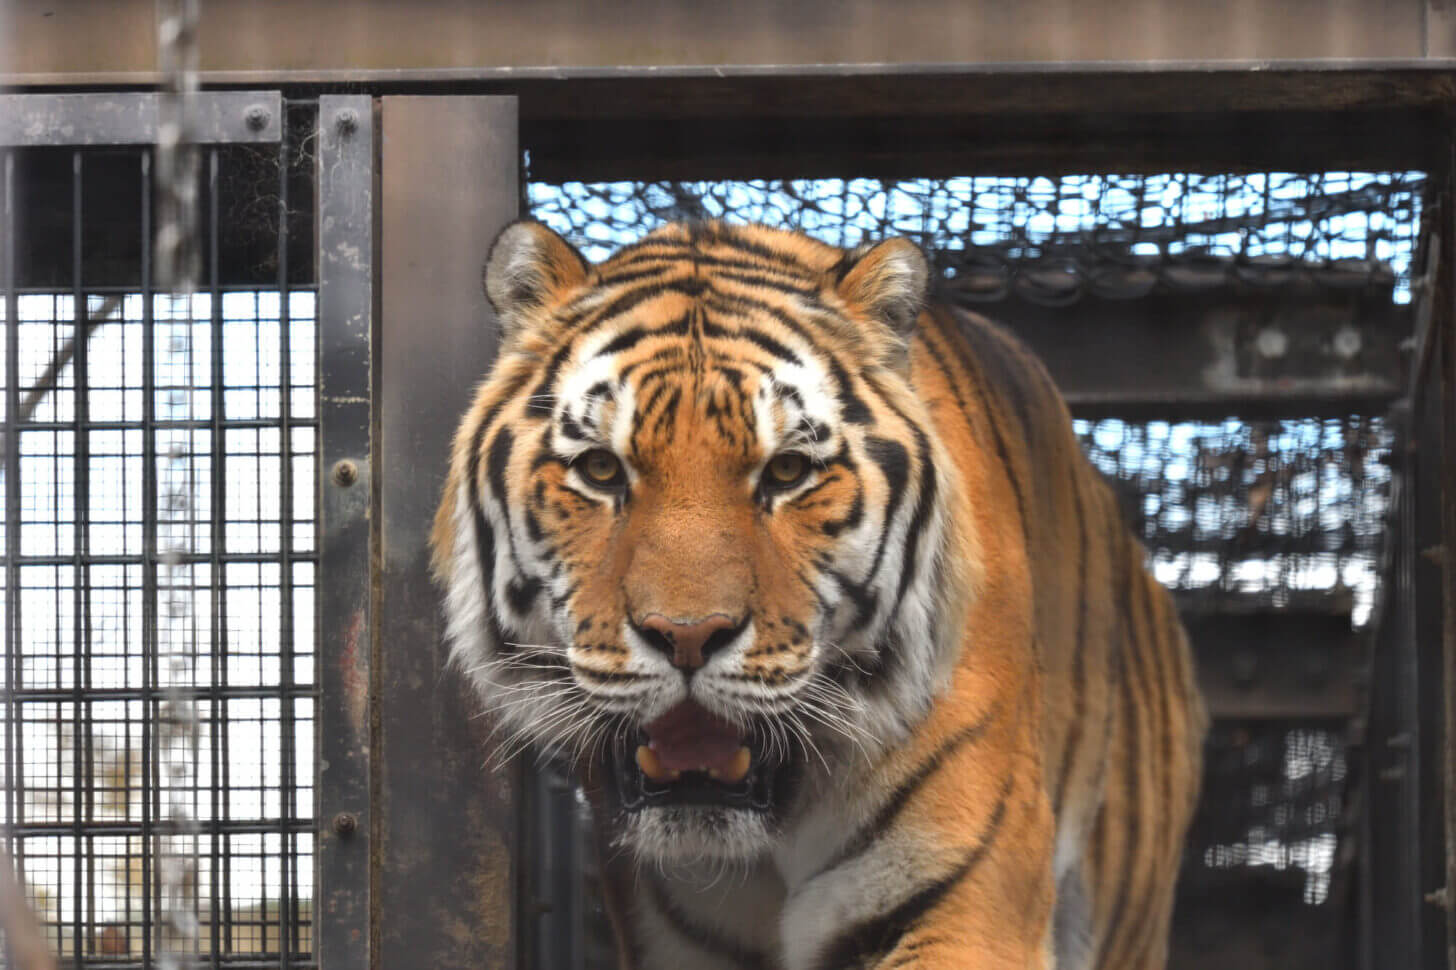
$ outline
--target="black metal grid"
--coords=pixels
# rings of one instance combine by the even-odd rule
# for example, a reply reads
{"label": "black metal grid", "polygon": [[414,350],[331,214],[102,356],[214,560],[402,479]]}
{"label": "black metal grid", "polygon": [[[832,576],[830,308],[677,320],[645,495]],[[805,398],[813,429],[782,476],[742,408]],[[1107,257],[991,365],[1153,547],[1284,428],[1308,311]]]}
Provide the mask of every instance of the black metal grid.
{"label": "black metal grid", "polygon": [[1388,461],[1392,438],[1382,418],[1356,415],[1343,418],[1202,422],[1129,422],[1113,419],[1075,422],[1084,449],[1095,465],[1117,484],[1127,520],[1149,549],[1155,573],[1165,585],[1188,592],[1202,610],[1216,609],[1219,599],[1258,600],[1278,609],[1318,592],[1352,599],[1356,622],[1368,619],[1376,587],[1391,477]]}
{"label": "black metal grid", "polygon": [[8,847],[52,943],[66,966],[147,966],[155,956],[159,929],[159,653],[161,520],[178,521],[164,479],[170,449],[182,448],[189,483],[183,580],[197,656],[198,745],[192,811],[197,820],[199,954],[207,966],[312,967],[314,636],[316,423],[311,161],[302,149],[315,121],[310,106],[293,105],[283,145],[215,147],[203,151],[203,286],[189,307],[152,293],[150,151],[22,149],[0,154],[5,205],[0,210],[0,320],[4,320],[5,646],[4,822]]}
{"label": "black metal grid", "polygon": [[1398,302],[1409,300],[1410,274],[1426,177],[1422,172],[1261,172],[1249,174],[1080,175],[1053,178],[979,176],[942,179],[785,179],[708,182],[530,182],[526,192],[533,215],[572,238],[593,260],[666,221],[718,218],[797,229],[841,247],[899,234],[916,240],[939,265],[948,294],[966,303],[993,302],[1015,294],[1040,305],[1067,305],[1087,296],[1134,299],[1159,289],[1201,289],[1234,279],[1273,287],[1305,279],[1346,287],[1394,280]]}

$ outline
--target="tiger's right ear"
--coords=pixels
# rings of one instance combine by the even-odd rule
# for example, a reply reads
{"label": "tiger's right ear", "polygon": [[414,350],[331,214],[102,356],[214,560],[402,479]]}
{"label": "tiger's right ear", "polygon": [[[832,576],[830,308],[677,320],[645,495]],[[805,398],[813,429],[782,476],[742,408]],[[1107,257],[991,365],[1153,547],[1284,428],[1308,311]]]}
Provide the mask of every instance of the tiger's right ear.
{"label": "tiger's right ear", "polygon": [[507,226],[493,242],[484,270],[485,292],[502,325],[504,335],[508,338],[529,322],[535,313],[552,302],[561,292],[584,283],[590,268],[588,262],[570,243],[542,223],[532,220],[521,220]]}

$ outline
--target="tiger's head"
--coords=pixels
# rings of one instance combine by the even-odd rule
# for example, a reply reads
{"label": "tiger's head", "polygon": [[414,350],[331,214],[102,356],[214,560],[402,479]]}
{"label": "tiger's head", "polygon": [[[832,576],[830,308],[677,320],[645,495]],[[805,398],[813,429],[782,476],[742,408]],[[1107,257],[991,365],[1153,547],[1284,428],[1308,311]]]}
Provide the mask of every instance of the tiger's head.
{"label": "tiger's head", "polygon": [[905,737],[949,678],[969,589],[966,528],[947,514],[960,483],[909,380],[908,336],[921,310],[930,271],[920,250],[903,239],[847,251],[779,230],[718,224],[666,226],[595,266],[539,222],[511,224],[493,244],[484,284],[503,327],[499,357],[459,430],[433,537],[435,573],[444,590],[452,654],[495,717],[506,752],[528,744],[566,759],[599,784],[612,810],[621,844],[655,861],[749,859],[771,849],[801,790]]}

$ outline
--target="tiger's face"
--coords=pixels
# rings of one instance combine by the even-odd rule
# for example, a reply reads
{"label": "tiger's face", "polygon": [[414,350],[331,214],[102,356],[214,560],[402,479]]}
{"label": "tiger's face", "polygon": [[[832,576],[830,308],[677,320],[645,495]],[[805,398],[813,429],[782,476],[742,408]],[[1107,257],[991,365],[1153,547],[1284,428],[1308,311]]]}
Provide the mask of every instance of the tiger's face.
{"label": "tiger's face", "polygon": [[921,253],[903,240],[849,253],[792,234],[717,225],[666,228],[594,267],[543,225],[522,221],[504,231],[488,259],[485,286],[505,328],[500,358],[461,427],[434,542],[455,657],[496,717],[506,754],[528,743],[570,760],[600,786],[616,817],[618,839],[641,857],[668,860],[752,858],[772,847],[802,785],[898,739],[922,716],[950,664],[959,632],[945,521],[950,468],[907,381],[904,334],[918,313],[928,274]]}

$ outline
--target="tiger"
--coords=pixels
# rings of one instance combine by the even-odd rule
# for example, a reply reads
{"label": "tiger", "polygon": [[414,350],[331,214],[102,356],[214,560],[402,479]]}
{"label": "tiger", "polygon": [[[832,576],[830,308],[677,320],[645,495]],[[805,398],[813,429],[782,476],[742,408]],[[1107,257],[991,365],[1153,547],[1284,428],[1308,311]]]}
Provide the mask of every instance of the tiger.
{"label": "tiger", "polygon": [[459,425],[431,539],[452,661],[493,719],[499,761],[526,749],[570,764],[590,803],[620,967],[642,970],[951,970],[1150,970],[1166,965],[1176,872],[1199,785],[1205,716],[1188,641],[1169,593],[1156,581],[1111,489],[1081,452],[1068,409],[1041,363],[999,325],[934,298],[930,260],[905,237],[843,249],[790,230],[715,221],[664,225],[594,264],[548,226],[526,219],[505,227],[489,250],[482,281],[500,327],[498,355]]}

